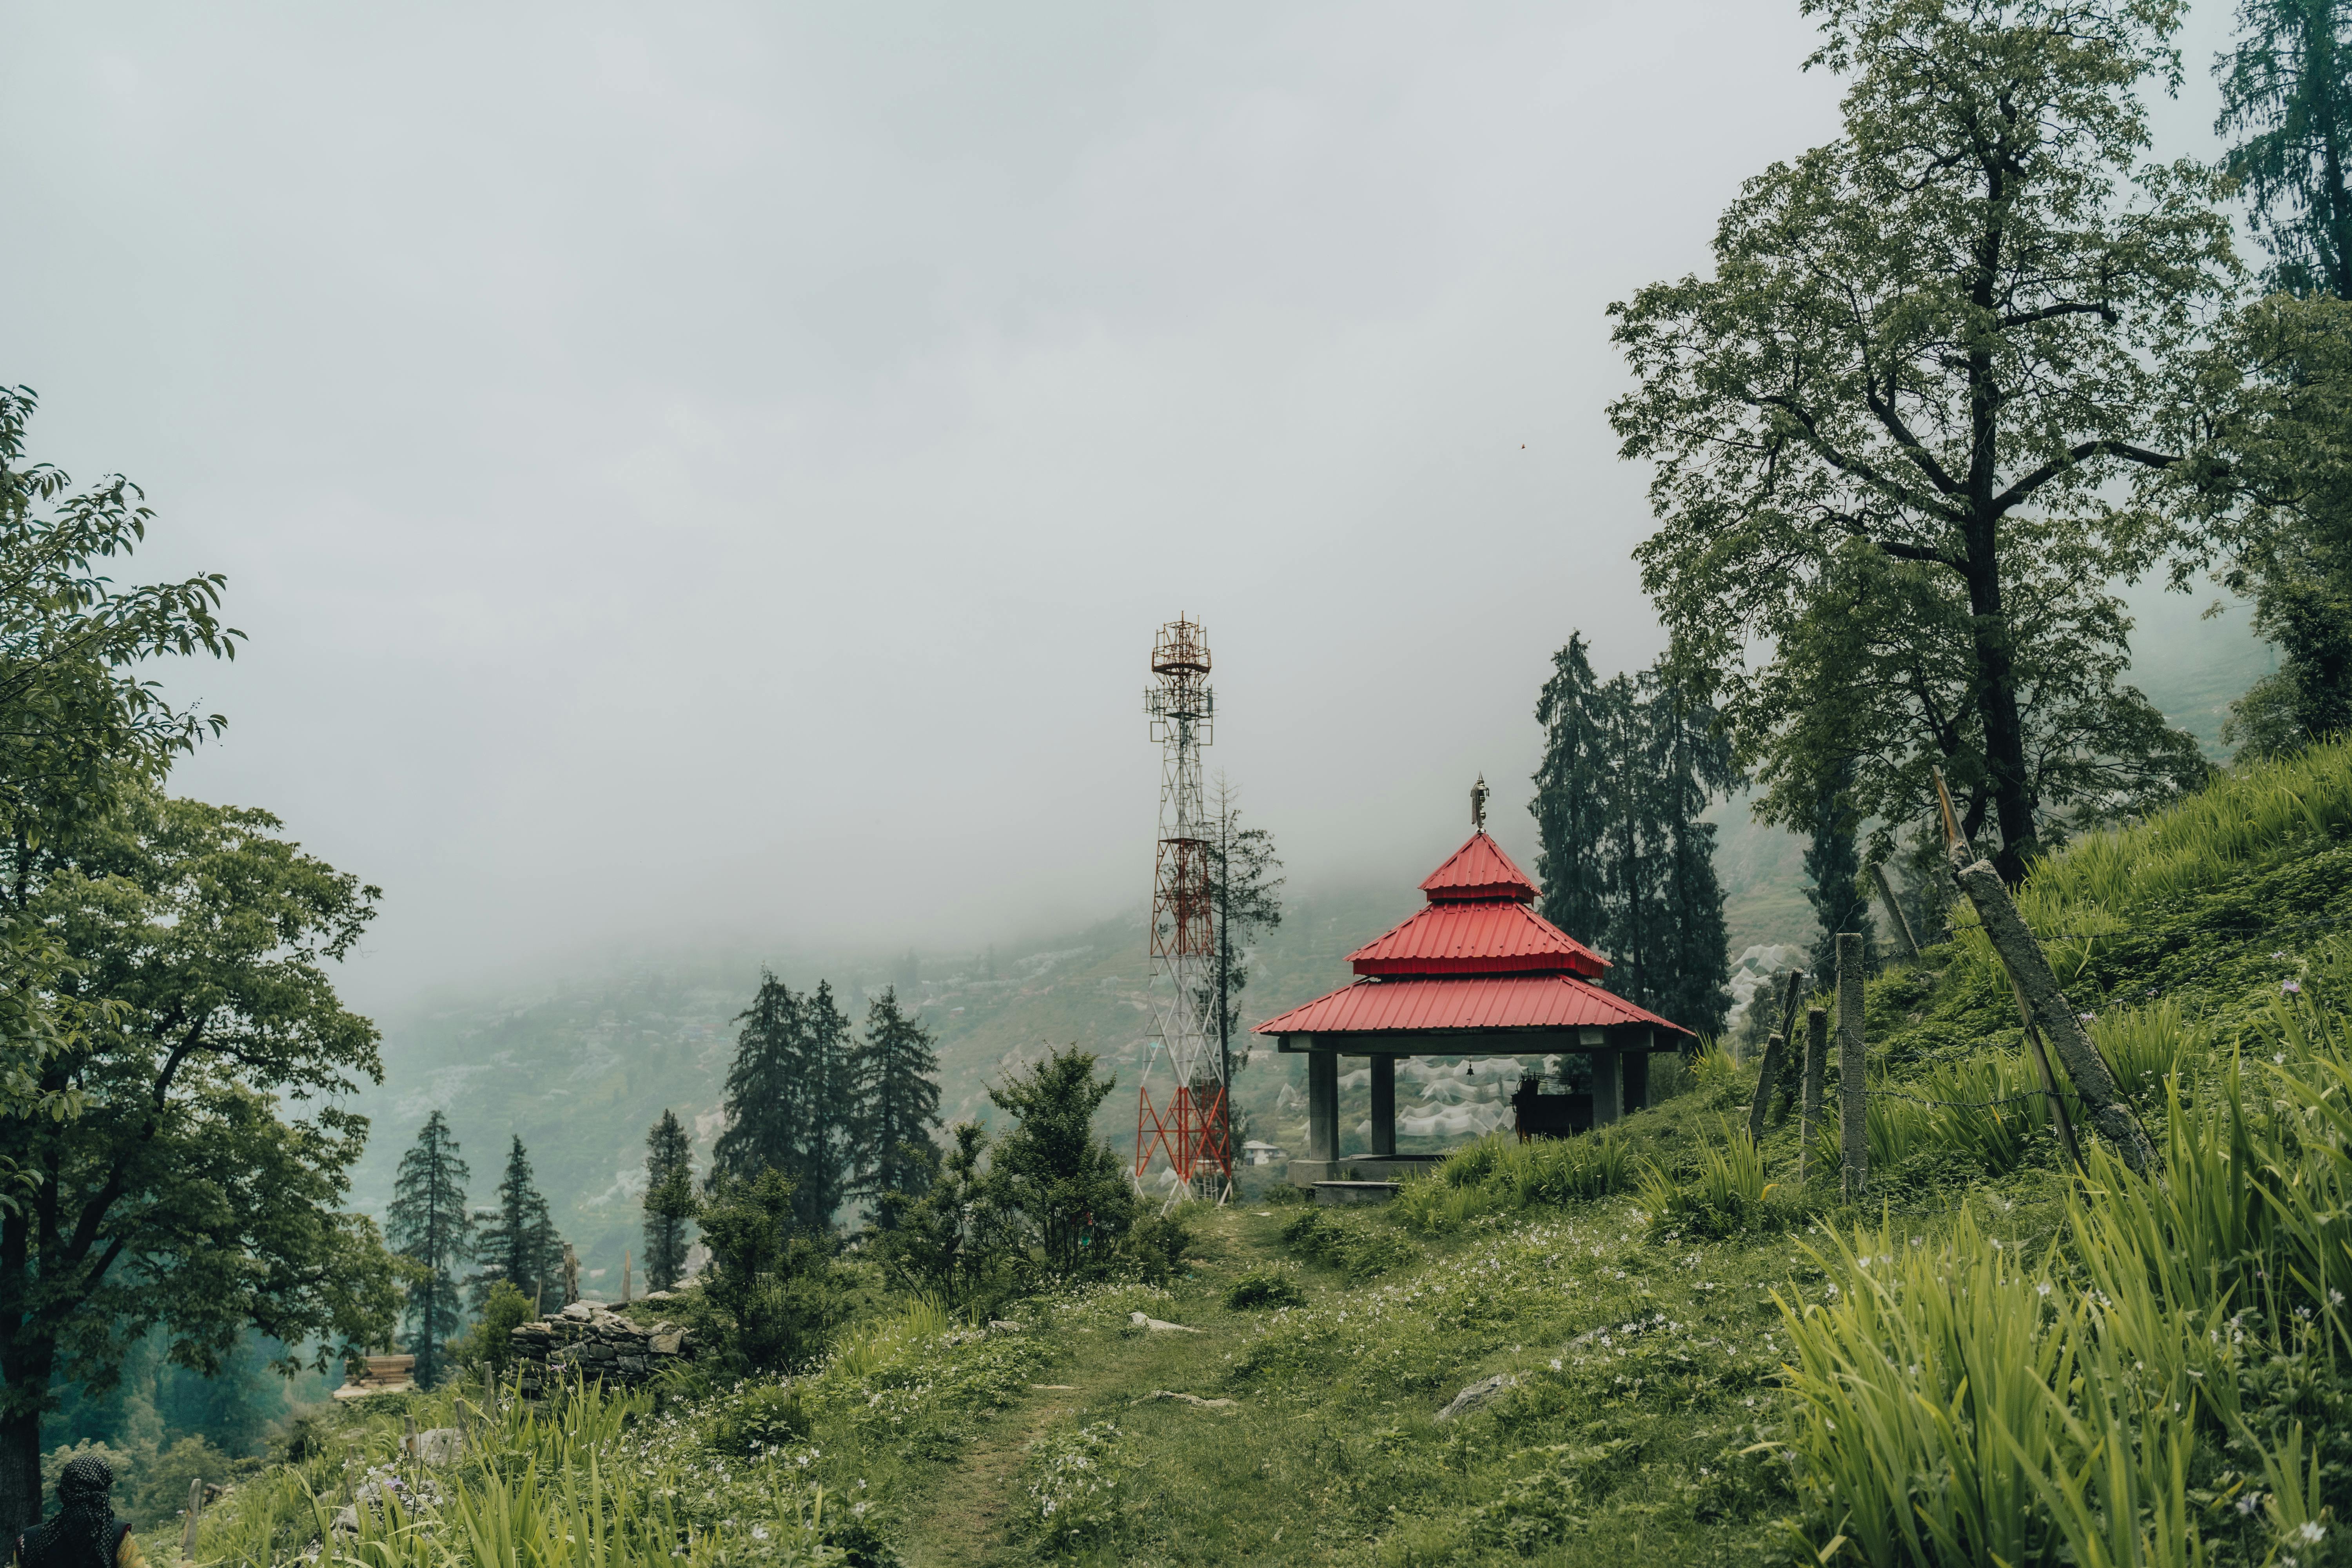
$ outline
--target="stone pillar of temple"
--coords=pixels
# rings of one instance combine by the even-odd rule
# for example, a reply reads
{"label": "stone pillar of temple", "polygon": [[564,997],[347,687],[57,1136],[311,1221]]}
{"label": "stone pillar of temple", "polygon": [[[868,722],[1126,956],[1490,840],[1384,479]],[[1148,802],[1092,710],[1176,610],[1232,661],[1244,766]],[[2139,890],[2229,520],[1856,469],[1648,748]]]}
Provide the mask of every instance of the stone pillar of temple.
{"label": "stone pillar of temple", "polygon": [[1338,1054],[1330,1049],[1311,1049],[1307,1058],[1308,1161],[1328,1163],[1339,1160]]}
{"label": "stone pillar of temple", "polygon": [[1621,1053],[1612,1049],[1587,1051],[1591,1066],[1593,1110],[1593,1125],[1596,1129],[1612,1124],[1619,1121],[1623,1111],[1623,1075],[1621,1066]]}
{"label": "stone pillar of temple", "polygon": [[1376,1053],[1370,1058],[1370,1154],[1376,1157],[1392,1156],[1396,1151],[1395,1100],[1395,1056]]}

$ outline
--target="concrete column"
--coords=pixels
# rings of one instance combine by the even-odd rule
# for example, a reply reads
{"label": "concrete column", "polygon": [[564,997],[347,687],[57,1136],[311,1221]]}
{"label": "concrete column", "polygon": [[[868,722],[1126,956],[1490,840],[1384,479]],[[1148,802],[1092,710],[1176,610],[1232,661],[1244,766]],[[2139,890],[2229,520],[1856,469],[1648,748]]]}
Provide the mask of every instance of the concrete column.
{"label": "concrete column", "polygon": [[1393,1156],[1396,1151],[1395,1100],[1395,1057],[1384,1054],[1375,1054],[1370,1058],[1370,1153],[1375,1157]]}
{"label": "concrete column", "polygon": [[1622,1078],[1618,1051],[1611,1049],[1586,1052],[1591,1062],[1593,1099],[1593,1124],[1596,1129],[1616,1123],[1622,1115]]}
{"label": "concrete column", "polygon": [[1308,1160],[1331,1163],[1339,1158],[1338,1053],[1318,1047],[1307,1053]]}

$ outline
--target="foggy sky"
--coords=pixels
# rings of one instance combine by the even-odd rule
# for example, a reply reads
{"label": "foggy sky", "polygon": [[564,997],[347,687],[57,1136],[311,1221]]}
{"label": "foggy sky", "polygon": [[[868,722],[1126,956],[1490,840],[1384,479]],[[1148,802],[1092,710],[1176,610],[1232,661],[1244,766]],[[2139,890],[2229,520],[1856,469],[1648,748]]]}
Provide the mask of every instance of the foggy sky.
{"label": "foggy sky", "polygon": [[[1531,864],[1532,706],[1551,650],[1581,627],[1604,671],[1649,660],[1662,641],[1627,553],[1648,526],[1641,471],[1617,461],[1601,408],[1622,384],[1602,309],[1648,281],[1704,267],[1716,216],[1744,177],[1834,133],[1835,80],[1797,69],[1813,37],[1792,3],[1232,5],[0,6],[0,380],[40,392],[34,452],[86,478],[118,468],[144,484],[162,521],[131,575],[226,571],[230,620],[253,638],[234,667],[170,669],[173,689],[229,714],[228,737],[178,771],[182,792],[277,810],[304,844],[386,890],[384,912],[344,986],[362,1005],[543,963],[591,943],[963,947],[1139,903],[1149,889],[1158,762],[1139,708],[1153,627],[1183,610],[1206,621],[1221,714],[1211,757],[1280,843],[1296,886],[1422,873],[1466,832],[1466,790],[1483,771],[1502,838]],[[2206,0],[2160,153],[2210,152],[2208,61],[2228,18]]]}

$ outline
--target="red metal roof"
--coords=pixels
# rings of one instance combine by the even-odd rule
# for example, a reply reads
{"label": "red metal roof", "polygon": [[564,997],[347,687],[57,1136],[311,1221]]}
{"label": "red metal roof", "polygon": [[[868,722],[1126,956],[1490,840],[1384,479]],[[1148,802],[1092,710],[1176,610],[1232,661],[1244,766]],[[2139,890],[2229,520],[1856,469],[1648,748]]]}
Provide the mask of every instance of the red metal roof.
{"label": "red metal roof", "polygon": [[1355,973],[1370,975],[1570,972],[1598,978],[1608,963],[1522,904],[1506,900],[1433,902],[1385,935],[1349,955]]}
{"label": "red metal roof", "polygon": [[1690,1032],[1575,976],[1557,973],[1385,978],[1370,976],[1255,1026],[1255,1033],[1270,1035],[1469,1031],[1577,1027],[1643,1023],[1680,1037]]}
{"label": "red metal roof", "polygon": [[1419,886],[1433,900],[1509,899],[1527,903],[1537,898],[1538,889],[1483,829],[1475,834]]}

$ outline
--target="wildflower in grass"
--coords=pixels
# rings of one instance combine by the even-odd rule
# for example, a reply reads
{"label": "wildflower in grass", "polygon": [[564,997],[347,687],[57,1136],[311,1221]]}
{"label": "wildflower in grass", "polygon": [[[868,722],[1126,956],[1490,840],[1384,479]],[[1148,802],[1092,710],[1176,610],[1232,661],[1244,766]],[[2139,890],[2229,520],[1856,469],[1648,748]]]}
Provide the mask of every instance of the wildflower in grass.
{"label": "wildflower in grass", "polygon": [[2317,1545],[2325,1536],[2325,1527],[2318,1522],[2306,1521],[2298,1526],[2294,1532],[2294,1538],[2304,1544]]}
{"label": "wildflower in grass", "polygon": [[2298,982],[2294,980],[2282,981],[2282,992],[2285,994],[2300,994],[2302,989]]}

